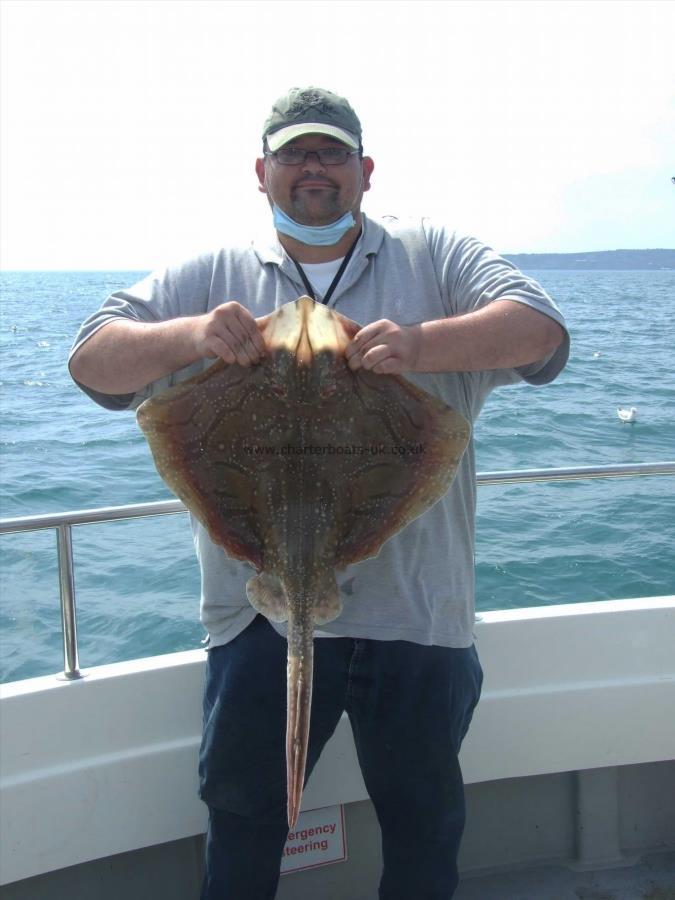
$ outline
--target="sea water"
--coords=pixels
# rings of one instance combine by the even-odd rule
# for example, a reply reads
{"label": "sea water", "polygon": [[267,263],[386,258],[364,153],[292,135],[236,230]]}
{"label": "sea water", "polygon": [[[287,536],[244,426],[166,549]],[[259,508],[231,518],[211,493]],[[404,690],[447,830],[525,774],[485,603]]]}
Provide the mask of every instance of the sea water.
{"label": "sea water", "polygon": [[[475,427],[479,471],[646,462],[675,459],[675,270],[655,271],[532,271],[565,312],[573,339],[569,365],[553,384],[540,388],[520,385],[495,390]],[[111,291],[134,283],[144,272],[33,272],[3,274],[0,331],[2,518],[166,499],[171,496],[155,471],[147,446],[131,412],[112,413],[94,405],[70,380],[65,362],[79,324]],[[480,488],[477,527],[477,607],[483,610],[675,594],[675,477],[635,478]],[[73,528],[80,656],[82,667],[198,647],[204,635],[198,619],[199,576],[185,514]],[[58,671],[63,665],[54,531],[3,536],[0,590],[1,680],[12,680]],[[618,406],[636,406],[639,414],[634,425],[621,424],[615,412]]]}

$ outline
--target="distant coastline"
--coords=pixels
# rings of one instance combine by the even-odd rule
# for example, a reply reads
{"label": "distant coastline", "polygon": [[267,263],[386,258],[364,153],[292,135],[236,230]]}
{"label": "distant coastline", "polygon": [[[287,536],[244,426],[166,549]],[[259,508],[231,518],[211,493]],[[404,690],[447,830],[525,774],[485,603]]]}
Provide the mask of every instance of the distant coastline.
{"label": "distant coastline", "polygon": [[508,259],[520,268],[527,269],[565,269],[588,270],[652,270],[675,269],[675,249],[645,249],[641,250],[621,250],[569,253],[531,253],[503,254],[504,258]]}
{"label": "distant coastline", "polygon": [[[616,250],[568,253],[506,253],[499,251],[502,257],[511,261],[520,269],[552,270],[675,270],[675,249],[622,249]],[[75,273],[88,272],[94,274],[105,272],[112,274],[118,273],[133,276],[143,277],[151,271],[151,267],[133,266],[122,268],[113,267],[98,269],[87,268],[81,269],[74,268],[52,269],[46,268],[28,269],[0,268],[0,274],[27,274],[31,272],[50,273],[66,272]]]}

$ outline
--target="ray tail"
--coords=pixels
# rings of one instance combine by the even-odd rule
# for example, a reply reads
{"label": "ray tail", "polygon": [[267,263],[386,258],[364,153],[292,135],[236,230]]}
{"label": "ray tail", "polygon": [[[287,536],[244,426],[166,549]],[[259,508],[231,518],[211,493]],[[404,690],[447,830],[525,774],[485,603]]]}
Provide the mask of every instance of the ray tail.
{"label": "ray tail", "polygon": [[310,621],[303,625],[294,622],[292,616],[289,621],[287,684],[287,732],[286,736],[287,768],[288,823],[291,830],[295,827],[300,809],[304,781],[309,734],[313,671],[313,629]]}

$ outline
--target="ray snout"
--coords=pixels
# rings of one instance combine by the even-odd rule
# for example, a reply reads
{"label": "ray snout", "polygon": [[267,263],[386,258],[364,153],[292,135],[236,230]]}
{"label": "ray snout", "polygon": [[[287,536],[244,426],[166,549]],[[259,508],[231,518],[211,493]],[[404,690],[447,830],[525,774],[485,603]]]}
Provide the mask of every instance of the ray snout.
{"label": "ray snout", "polygon": [[310,367],[318,353],[329,351],[341,357],[349,340],[358,329],[358,325],[337,314],[332,310],[304,296],[292,303],[288,303],[273,314],[262,320],[261,328],[269,351],[285,350],[293,354],[297,365],[301,367]]}

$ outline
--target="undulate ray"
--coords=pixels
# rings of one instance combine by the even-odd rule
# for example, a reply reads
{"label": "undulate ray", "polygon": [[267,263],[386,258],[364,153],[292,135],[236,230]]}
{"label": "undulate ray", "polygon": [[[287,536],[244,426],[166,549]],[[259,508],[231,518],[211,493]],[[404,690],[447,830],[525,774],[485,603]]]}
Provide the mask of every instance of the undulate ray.
{"label": "undulate ray", "polygon": [[307,297],[302,297],[258,322],[268,353],[260,363],[248,368],[216,362],[207,371],[143,403],[136,414],[152,450],[159,474],[231,558],[251,562],[258,572],[247,584],[247,597],[254,608],[273,622],[288,622],[287,794],[289,827],[294,827],[299,812],[305,772],[311,708],[314,626],[336,619],[342,608],[334,571],[378,554],[382,544],[439,499],[450,485],[469,438],[470,427],[461,415],[402,377],[350,371],[343,354],[346,346],[361,326]]}

